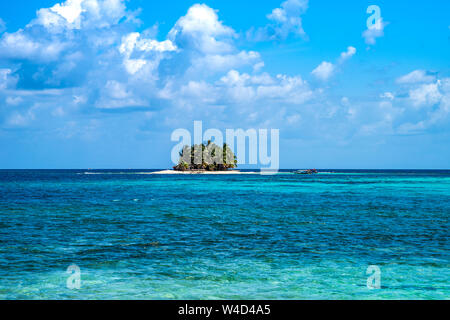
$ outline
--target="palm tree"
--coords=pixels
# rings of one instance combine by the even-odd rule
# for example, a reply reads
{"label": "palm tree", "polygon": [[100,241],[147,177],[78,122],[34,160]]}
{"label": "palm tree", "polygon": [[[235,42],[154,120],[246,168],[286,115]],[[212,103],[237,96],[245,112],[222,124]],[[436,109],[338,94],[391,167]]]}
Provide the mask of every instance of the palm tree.
{"label": "palm tree", "polygon": [[179,153],[180,157],[178,165],[174,167],[174,170],[179,171],[197,170],[218,171],[225,171],[237,167],[237,157],[227,145],[225,142],[221,148],[210,140],[206,144],[202,143],[201,145],[194,145],[190,147],[186,145]]}

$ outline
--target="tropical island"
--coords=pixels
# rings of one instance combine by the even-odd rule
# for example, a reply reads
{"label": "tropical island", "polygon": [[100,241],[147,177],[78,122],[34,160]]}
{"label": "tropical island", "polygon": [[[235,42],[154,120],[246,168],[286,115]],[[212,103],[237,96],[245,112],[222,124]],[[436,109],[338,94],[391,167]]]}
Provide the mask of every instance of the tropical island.
{"label": "tropical island", "polygon": [[222,148],[210,140],[208,142],[191,146],[184,146],[179,154],[180,158],[177,165],[173,167],[173,170],[181,172],[224,172],[237,167],[237,157],[225,142]]}
{"label": "tropical island", "polygon": [[237,168],[237,157],[226,143],[221,147],[209,140],[207,143],[198,144],[190,146],[185,145],[179,153],[180,157],[176,166],[174,166],[172,170],[166,170],[149,173],[154,175],[193,174],[212,174],[216,175],[229,174],[258,174],[258,172],[249,172],[251,171],[242,172],[238,170],[230,170]]}

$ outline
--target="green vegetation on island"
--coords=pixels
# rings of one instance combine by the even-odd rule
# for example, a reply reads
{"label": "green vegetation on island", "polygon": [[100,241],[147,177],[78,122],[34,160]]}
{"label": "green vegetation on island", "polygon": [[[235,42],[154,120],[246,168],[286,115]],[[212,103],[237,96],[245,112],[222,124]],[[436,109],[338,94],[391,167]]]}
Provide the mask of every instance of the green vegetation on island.
{"label": "green vegetation on island", "polygon": [[172,168],[176,171],[195,171],[199,170],[210,171],[226,171],[237,167],[237,158],[230,148],[224,143],[222,148],[209,140],[207,144],[203,143],[199,145],[185,146],[183,148],[179,153],[180,157],[178,164]]}

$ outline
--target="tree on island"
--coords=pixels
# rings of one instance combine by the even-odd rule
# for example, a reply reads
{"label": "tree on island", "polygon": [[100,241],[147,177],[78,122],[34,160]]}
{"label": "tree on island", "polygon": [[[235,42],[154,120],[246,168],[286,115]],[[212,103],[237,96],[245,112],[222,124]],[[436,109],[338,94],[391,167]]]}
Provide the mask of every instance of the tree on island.
{"label": "tree on island", "polygon": [[177,166],[172,168],[176,171],[189,171],[194,170],[217,171],[225,171],[237,167],[237,158],[225,142],[222,148],[209,140],[207,144],[203,143],[201,145],[185,146],[183,148],[179,154],[180,158]]}

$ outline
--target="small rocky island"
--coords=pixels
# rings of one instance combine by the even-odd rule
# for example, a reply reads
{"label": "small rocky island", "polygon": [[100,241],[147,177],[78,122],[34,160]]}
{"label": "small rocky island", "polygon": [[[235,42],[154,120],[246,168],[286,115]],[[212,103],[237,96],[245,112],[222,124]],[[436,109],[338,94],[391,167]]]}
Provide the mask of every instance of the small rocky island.
{"label": "small rocky island", "polygon": [[209,140],[206,144],[204,143],[191,146],[184,146],[180,153],[179,152],[180,158],[178,164],[172,168],[176,171],[214,172],[221,171],[228,171],[229,169],[233,169],[237,167],[237,157],[227,145],[225,142],[222,148]]}

